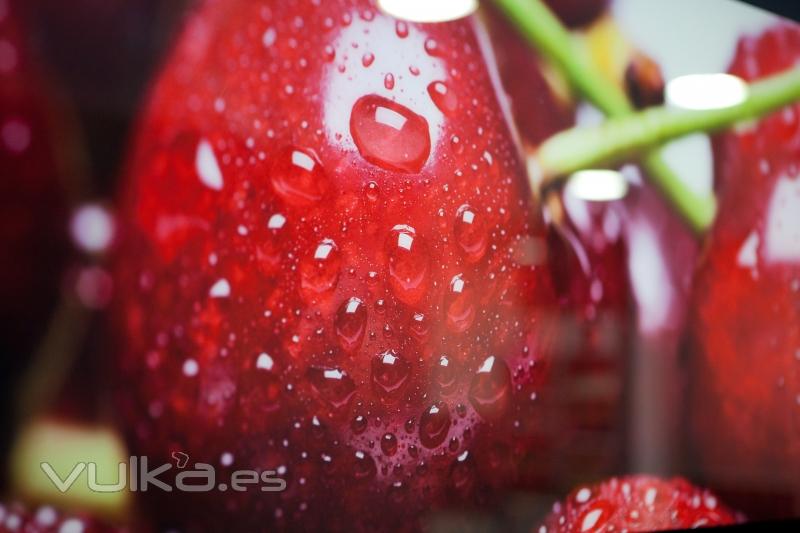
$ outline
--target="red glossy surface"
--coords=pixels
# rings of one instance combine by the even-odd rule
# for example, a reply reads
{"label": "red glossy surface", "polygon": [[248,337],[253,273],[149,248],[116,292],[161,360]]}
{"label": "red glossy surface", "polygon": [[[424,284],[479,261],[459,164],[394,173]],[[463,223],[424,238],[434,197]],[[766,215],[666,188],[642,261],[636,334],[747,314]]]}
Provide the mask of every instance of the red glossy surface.
{"label": "red glossy surface", "polygon": [[741,517],[726,507],[708,490],[697,488],[681,478],[667,480],[645,475],[612,478],[596,485],[576,488],[565,501],[555,504],[552,512],[541,527],[534,531],[541,533],[595,533],[615,531],[650,531],[683,529],[729,525],[741,521]]}
{"label": "red glossy surface", "polygon": [[268,2],[210,1],[191,19],[153,93],[136,143],[123,196],[124,243],[116,264],[119,366],[125,380],[118,401],[133,451],[168,461],[173,449],[218,466],[224,452],[234,460],[219,472],[240,468],[276,469],[289,483],[284,494],[214,492],[207,495],[157,496],[158,513],[164,524],[182,523],[183,528],[288,526],[352,531],[374,527],[417,529],[419,512],[449,504],[486,503],[542,475],[536,447],[542,429],[539,396],[549,362],[555,299],[546,258],[546,231],[525,183],[524,170],[503,115],[473,19],[437,25],[401,24],[376,12],[366,0],[338,0],[315,5],[284,0]]}
{"label": "red glossy surface", "polygon": [[[800,106],[792,106],[748,127],[719,136],[714,143],[720,210],[695,281],[693,339],[694,346],[692,403],[690,409],[697,465],[712,485],[733,493],[745,511],[770,516],[795,514],[800,507],[800,301],[800,175]],[[800,57],[800,27],[783,25],[741,40],[730,71],[750,81],[796,64]]]}

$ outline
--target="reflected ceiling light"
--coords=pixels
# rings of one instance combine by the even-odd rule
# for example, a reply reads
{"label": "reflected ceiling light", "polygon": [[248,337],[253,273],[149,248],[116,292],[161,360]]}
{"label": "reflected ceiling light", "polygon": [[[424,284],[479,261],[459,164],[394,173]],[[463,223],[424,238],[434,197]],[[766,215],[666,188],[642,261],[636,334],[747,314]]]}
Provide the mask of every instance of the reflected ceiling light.
{"label": "reflected ceiling light", "polygon": [[593,169],[578,171],[571,175],[566,185],[566,193],[578,198],[588,201],[611,201],[618,200],[626,196],[629,188],[627,180],[620,172],[613,170],[597,170]]}
{"label": "reflected ceiling light", "polygon": [[668,105],[679,108],[695,110],[710,109],[719,109],[734,106],[741,103],[747,98],[748,92],[747,84],[739,77],[728,74],[716,73],[712,74],[696,74],[677,77],[669,81],[665,90],[665,99]]}
{"label": "reflected ceiling light", "polygon": [[396,18],[413,22],[421,22],[425,23],[444,22],[458,19],[469,16],[478,9],[478,0],[378,0],[378,7],[385,13]]}

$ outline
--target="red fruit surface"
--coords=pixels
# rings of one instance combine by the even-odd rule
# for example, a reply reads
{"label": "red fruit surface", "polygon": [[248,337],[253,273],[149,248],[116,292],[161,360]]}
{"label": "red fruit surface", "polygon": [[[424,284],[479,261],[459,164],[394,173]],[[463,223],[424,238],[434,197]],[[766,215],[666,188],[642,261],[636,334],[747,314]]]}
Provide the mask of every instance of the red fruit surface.
{"label": "red fruit surface", "polygon": [[[745,512],[770,516],[795,514],[800,508],[800,223],[800,105],[785,108],[755,124],[722,134],[715,141],[716,183],[720,205],[719,216],[707,242],[705,255],[695,280],[693,340],[693,378],[691,416],[697,464],[711,485],[732,494],[730,501],[740,503]],[[782,24],[755,36],[742,37],[730,71],[750,81],[795,66],[800,58],[800,26]]]}
{"label": "red fruit surface", "polygon": [[619,478],[612,478],[596,485],[576,488],[565,501],[554,504],[552,512],[537,531],[541,533],[596,533],[618,531],[647,531],[670,530],[717,526],[734,524],[741,521],[741,517],[720,503],[710,491],[693,486],[683,478],[663,479],[645,475],[636,475]]}
{"label": "red fruit surface", "polygon": [[[558,349],[551,380],[550,433],[554,438],[553,481],[559,487],[567,487],[588,475],[605,476],[615,472],[622,455],[623,424],[623,391],[627,351],[633,327],[631,300],[626,261],[627,249],[624,239],[624,212],[621,202],[586,202],[565,192],[550,200],[555,211],[549,229],[549,253],[561,309]],[[575,105],[559,98],[546,77],[541,59],[498,11],[487,9],[487,16],[503,85],[508,94],[514,121],[527,151],[532,152],[548,137],[575,124]]]}
{"label": "red fruit surface", "polygon": [[66,247],[66,202],[63,179],[65,174],[59,149],[57,115],[52,90],[39,71],[40,66],[31,50],[16,10],[16,3],[2,0],[0,4],[0,167],[2,174],[0,181],[0,352],[4,353],[2,367],[4,372],[24,361],[47,324],[48,316],[56,299],[60,281],[58,275],[63,264]]}
{"label": "red fruit surface", "polygon": [[31,533],[103,533],[124,532],[124,529],[107,525],[86,516],[64,513],[48,505],[32,508],[17,502],[8,504],[0,504],[0,533],[14,533],[18,532]]}
{"label": "red fruit surface", "polygon": [[546,374],[556,303],[546,258],[546,230],[527,188],[524,168],[502,111],[482,28],[474,18],[443,24],[411,24],[385,17],[366,0],[316,2],[229,0],[208,2],[190,21],[153,93],[139,132],[123,196],[124,243],[116,264],[120,370],[124,378],[118,401],[133,451],[167,462],[173,450],[217,466],[220,477],[239,467],[275,471],[288,482],[283,493],[245,492],[153,497],[163,524],[180,524],[182,529],[233,528],[419,529],[419,513],[450,504],[489,503],[506,489],[534,481],[543,468],[536,453],[541,418],[538,395]]}
{"label": "red fruit surface", "polygon": [[532,149],[555,133],[573,126],[575,121],[573,107],[568,103],[560,100],[546,78],[543,69],[543,61],[527,42],[517,31],[504,15],[487,2],[486,17],[503,86],[508,95],[511,111],[522,141],[525,146]]}

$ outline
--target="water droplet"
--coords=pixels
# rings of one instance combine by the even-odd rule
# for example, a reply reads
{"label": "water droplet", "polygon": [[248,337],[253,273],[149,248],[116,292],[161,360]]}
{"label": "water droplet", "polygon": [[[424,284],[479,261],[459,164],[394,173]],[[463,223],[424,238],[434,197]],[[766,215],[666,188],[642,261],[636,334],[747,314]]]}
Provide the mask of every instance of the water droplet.
{"label": "water droplet", "polygon": [[608,521],[614,513],[614,507],[609,503],[603,500],[596,502],[582,512],[579,516],[577,522],[580,525],[581,533],[592,533],[604,531]]}
{"label": "water droplet", "polygon": [[438,360],[434,368],[434,379],[437,385],[439,386],[441,393],[446,395],[453,392],[455,388],[457,375],[454,363],[446,356],[442,355]]}
{"label": "water droplet", "polygon": [[333,62],[336,56],[336,53],[334,47],[330,45],[326,45],[323,50],[323,55],[324,59],[328,62]]}
{"label": "water droplet", "polygon": [[449,410],[446,404],[442,402],[437,402],[424,411],[420,419],[419,428],[419,433],[420,441],[426,448],[434,448],[442,444],[447,436],[451,424]]}
{"label": "water droplet", "polygon": [[368,200],[374,202],[378,200],[380,192],[378,184],[373,181],[371,181],[366,184],[365,190],[366,196]]}
{"label": "water droplet", "polygon": [[457,243],[461,249],[467,261],[471,263],[479,261],[485,254],[487,247],[487,232],[481,216],[470,205],[462,205],[457,212],[453,232]]}
{"label": "water droplet", "polygon": [[447,116],[454,116],[458,110],[458,99],[445,83],[436,81],[428,85],[428,92],[433,102],[441,112]]}
{"label": "water droplet", "polygon": [[300,265],[301,288],[305,296],[310,299],[331,291],[336,285],[340,274],[341,258],[337,247],[334,241],[330,239],[325,239],[318,244],[313,253],[304,258]]}
{"label": "water droplet", "polygon": [[507,365],[500,357],[489,356],[481,365],[472,381],[469,392],[469,398],[472,405],[481,417],[485,419],[495,419],[504,414],[510,404],[511,386],[511,376]]}
{"label": "water droplet", "polygon": [[366,327],[367,312],[366,307],[360,299],[352,297],[341,305],[336,314],[334,324],[337,337],[340,345],[346,352],[351,353],[357,350],[361,345]]}
{"label": "water droplet", "polygon": [[366,160],[384,169],[410,173],[419,172],[428,160],[431,148],[431,143],[428,123],[422,116],[418,115],[406,107],[377,95],[369,95],[361,98],[356,102],[351,113],[350,124],[351,134],[360,153]]}
{"label": "water droplet", "polygon": [[409,331],[412,338],[421,344],[427,341],[430,333],[430,323],[424,314],[420,313],[414,313],[409,324]]}
{"label": "water droplet", "polygon": [[365,53],[362,57],[362,64],[366,69],[374,63],[375,57],[373,53]]}
{"label": "water droplet", "polygon": [[376,472],[376,467],[375,462],[371,455],[362,451],[356,451],[354,455],[355,457],[353,471],[353,475],[356,480],[368,480],[375,476]]}
{"label": "water droplet", "polygon": [[272,167],[270,176],[272,185],[277,194],[286,202],[291,205],[300,207],[312,205],[322,199],[327,188],[328,182],[327,176],[315,153],[311,150],[290,146],[281,151],[276,157]]}
{"label": "water droplet", "polygon": [[397,440],[396,436],[392,433],[385,433],[381,439],[380,445],[383,453],[387,456],[392,456],[396,453],[397,449]]}
{"label": "water droplet", "polygon": [[448,328],[455,333],[461,333],[470,328],[474,321],[475,315],[475,307],[474,303],[473,292],[460,273],[452,278],[445,300],[446,320]]}
{"label": "water droplet", "polygon": [[317,367],[311,367],[308,371],[307,376],[312,386],[322,399],[326,401],[333,407],[338,409],[345,406],[352,397],[355,392],[355,384],[351,378],[342,370]]}
{"label": "water droplet", "polygon": [[451,147],[455,155],[459,155],[463,154],[464,150],[464,144],[461,140],[457,135],[453,135],[450,140]]}
{"label": "water droplet", "polygon": [[384,87],[388,90],[393,90],[394,86],[395,86],[395,79],[393,74],[391,73],[387,73],[384,78]]}
{"label": "water droplet", "polygon": [[426,245],[421,237],[417,236],[414,229],[406,225],[398,225],[392,229],[387,240],[386,249],[389,266],[389,277],[390,285],[398,299],[407,304],[412,305],[420,301],[426,292],[429,278],[429,257]]}
{"label": "water droplet", "polygon": [[413,65],[412,65],[410,66],[409,67],[409,73],[413,76],[419,76],[420,72],[420,69],[417,67]]}
{"label": "water droplet", "polygon": [[192,359],[185,359],[182,369],[183,374],[188,377],[194,377],[198,374],[199,370],[199,366],[196,360]]}
{"label": "water droplet", "polygon": [[427,54],[432,56],[436,56],[441,55],[441,50],[437,42],[432,38],[427,38],[424,43],[424,48]]}
{"label": "water droplet", "polygon": [[405,21],[397,20],[395,27],[396,33],[399,38],[406,38],[409,34],[409,29],[408,25]]}
{"label": "water droplet", "polygon": [[352,431],[356,434],[360,434],[364,432],[368,425],[368,421],[366,417],[362,415],[358,415],[353,418],[351,423],[351,427]]}
{"label": "water droplet", "polygon": [[410,373],[410,365],[395,350],[387,350],[372,360],[372,378],[373,388],[380,397],[386,402],[397,401],[402,394],[405,386],[409,379]]}

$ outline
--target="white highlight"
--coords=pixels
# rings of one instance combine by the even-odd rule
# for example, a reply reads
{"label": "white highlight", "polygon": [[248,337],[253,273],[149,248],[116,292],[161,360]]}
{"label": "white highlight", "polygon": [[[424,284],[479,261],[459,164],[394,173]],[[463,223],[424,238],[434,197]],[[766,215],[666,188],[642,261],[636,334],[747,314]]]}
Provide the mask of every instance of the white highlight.
{"label": "white highlight", "polygon": [[210,189],[220,191],[224,185],[223,175],[221,171],[211,144],[206,140],[202,140],[198,145],[196,154],[195,163],[196,170],[201,182]]}
{"label": "white highlight", "polygon": [[184,363],[182,369],[184,375],[188,377],[193,377],[197,375],[199,370],[199,366],[197,362],[193,359],[187,359]]}
{"label": "white highlight", "polygon": [[259,369],[270,370],[274,367],[274,362],[272,358],[268,354],[264,352],[259,355],[257,359],[256,366]]}
{"label": "white highlight", "polygon": [[212,286],[209,292],[209,296],[213,298],[226,298],[230,296],[231,288],[229,282],[225,279],[220,279]]}
{"label": "white highlight", "polygon": [[378,0],[378,7],[387,14],[394,17],[414,22],[443,22],[455,20],[469,16],[478,9],[478,0]]}
{"label": "white highlight", "polygon": [[112,242],[115,231],[115,222],[110,212],[102,206],[95,204],[85,204],[77,209],[73,214],[70,223],[70,233],[75,244],[85,252],[96,253],[105,251]]}
{"label": "white highlight", "polygon": [[722,73],[712,74],[693,74],[676,77],[668,82],[665,91],[665,102],[672,107],[694,110],[719,109],[730,107],[740,104],[747,98],[748,92],[747,84],[739,77]]}
{"label": "white highlight", "polygon": [[375,114],[375,121],[393,128],[399,131],[402,130],[407,120],[404,116],[390,109],[381,106],[377,106]]}
{"label": "white highlight", "polygon": [[566,193],[575,197],[589,201],[611,201],[618,200],[626,196],[629,188],[628,183],[624,176],[620,172],[613,170],[593,170],[582,170],[574,173],[569,179],[566,186]]}

